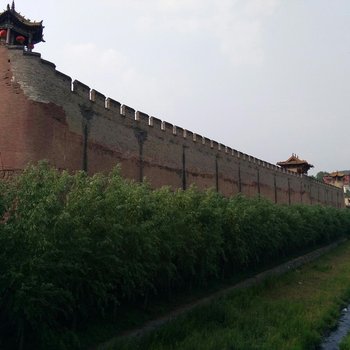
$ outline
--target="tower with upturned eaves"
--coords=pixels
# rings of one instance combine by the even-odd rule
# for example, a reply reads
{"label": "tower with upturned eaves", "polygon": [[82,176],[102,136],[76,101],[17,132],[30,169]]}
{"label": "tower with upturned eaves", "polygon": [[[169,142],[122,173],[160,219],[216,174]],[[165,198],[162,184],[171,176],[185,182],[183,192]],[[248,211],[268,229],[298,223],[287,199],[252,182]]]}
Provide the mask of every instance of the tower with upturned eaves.
{"label": "tower with upturned eaves", "polygon": [[0,43],[3,45],[17,45],[24,46],[29,52],[33,49],[35,44],[43,41],[43,28],[42,21],[38,22],[32,21],[26,18],[19,13],[15,9],[15,4],[13,0],[11,7],[8,3],[7,8],[4,12],[0,13]]}

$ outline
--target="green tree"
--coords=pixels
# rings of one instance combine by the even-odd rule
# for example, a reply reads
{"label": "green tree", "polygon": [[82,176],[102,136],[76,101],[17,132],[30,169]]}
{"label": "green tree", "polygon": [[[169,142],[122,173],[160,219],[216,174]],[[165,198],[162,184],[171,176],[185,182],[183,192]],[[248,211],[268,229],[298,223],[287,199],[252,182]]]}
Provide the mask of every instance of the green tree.
{"label": "green tree", "polygon": [[321,171],[316,174],[316,179],[323,182],[323,177],[327,175],[329,175],[329,173],[324,171]]}

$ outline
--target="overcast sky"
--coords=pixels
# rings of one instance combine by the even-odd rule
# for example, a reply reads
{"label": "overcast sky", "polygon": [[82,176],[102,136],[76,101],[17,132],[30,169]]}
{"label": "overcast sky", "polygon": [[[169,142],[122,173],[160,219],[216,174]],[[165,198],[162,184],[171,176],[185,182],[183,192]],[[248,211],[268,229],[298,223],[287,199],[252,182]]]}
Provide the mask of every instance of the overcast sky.
{"label": "overcast sky", "polygon": [[[148,114],[182,127],[259,158],[273,163],[287,159],[293,152],[315,165],[314,174],[321,170],[327,171],[350,169],[350,120],[349,116],[350,98],[350,0],[98,0],[94,1],[86,0],[16,0],[16,10],[33,20],[44,20],[46,43],[38,44],[34,50],[42,53],[42,57],[55,63],[59,70],[112,98]],[[1,1],[4,10],[8,2]]]}

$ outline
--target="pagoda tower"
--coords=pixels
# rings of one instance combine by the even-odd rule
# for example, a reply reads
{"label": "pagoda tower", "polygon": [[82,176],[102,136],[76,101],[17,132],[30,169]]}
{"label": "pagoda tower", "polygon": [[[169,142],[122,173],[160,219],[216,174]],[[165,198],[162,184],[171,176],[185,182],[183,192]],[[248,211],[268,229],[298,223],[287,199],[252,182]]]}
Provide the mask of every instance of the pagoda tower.
{"label": "pagoda tower", "polygon": [[15,9],[15,4],[13,0],[11,7],[8,3],[7,8],[4,12],[0,13],[0,44],[5,45],[17,45],[25,47],[29,52],[33,49],[35,44],[44,41],[43,36],[43,28],[42,21],[38,22],[32,21],[26,18],[19,13]]}

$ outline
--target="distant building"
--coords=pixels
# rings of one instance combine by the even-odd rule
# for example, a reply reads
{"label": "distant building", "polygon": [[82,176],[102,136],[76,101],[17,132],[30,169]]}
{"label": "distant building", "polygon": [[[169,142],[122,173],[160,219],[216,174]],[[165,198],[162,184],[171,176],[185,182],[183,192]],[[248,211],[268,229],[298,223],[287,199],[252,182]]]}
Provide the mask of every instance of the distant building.
{"label": "distant building", "polygon": [[349,190],[350,188],[350,172],[349,170],[346,170],[342,171],[336,171],[324,176],[323,181],[328,184],[331,184],[337,187],[344,187]]}
{"label": "distant building", "polygon": [[309,169],[314,167],[313,165],[309,163],[305,160],[300,159],[296,154],[292,154],[292,155],[289,159],[285,161],[281,161],[276,164],[279,165],[279,166],[290,171],[300,174],[307,174],[307,173]]}
{"label": "distant building", "polygon": [[324,176],[323,179],[324,182],[340,188],[343,188],[344,192],[345,200],[345,205],[350,208],[350,170],[345,170],[343,171],[336,171]]}

